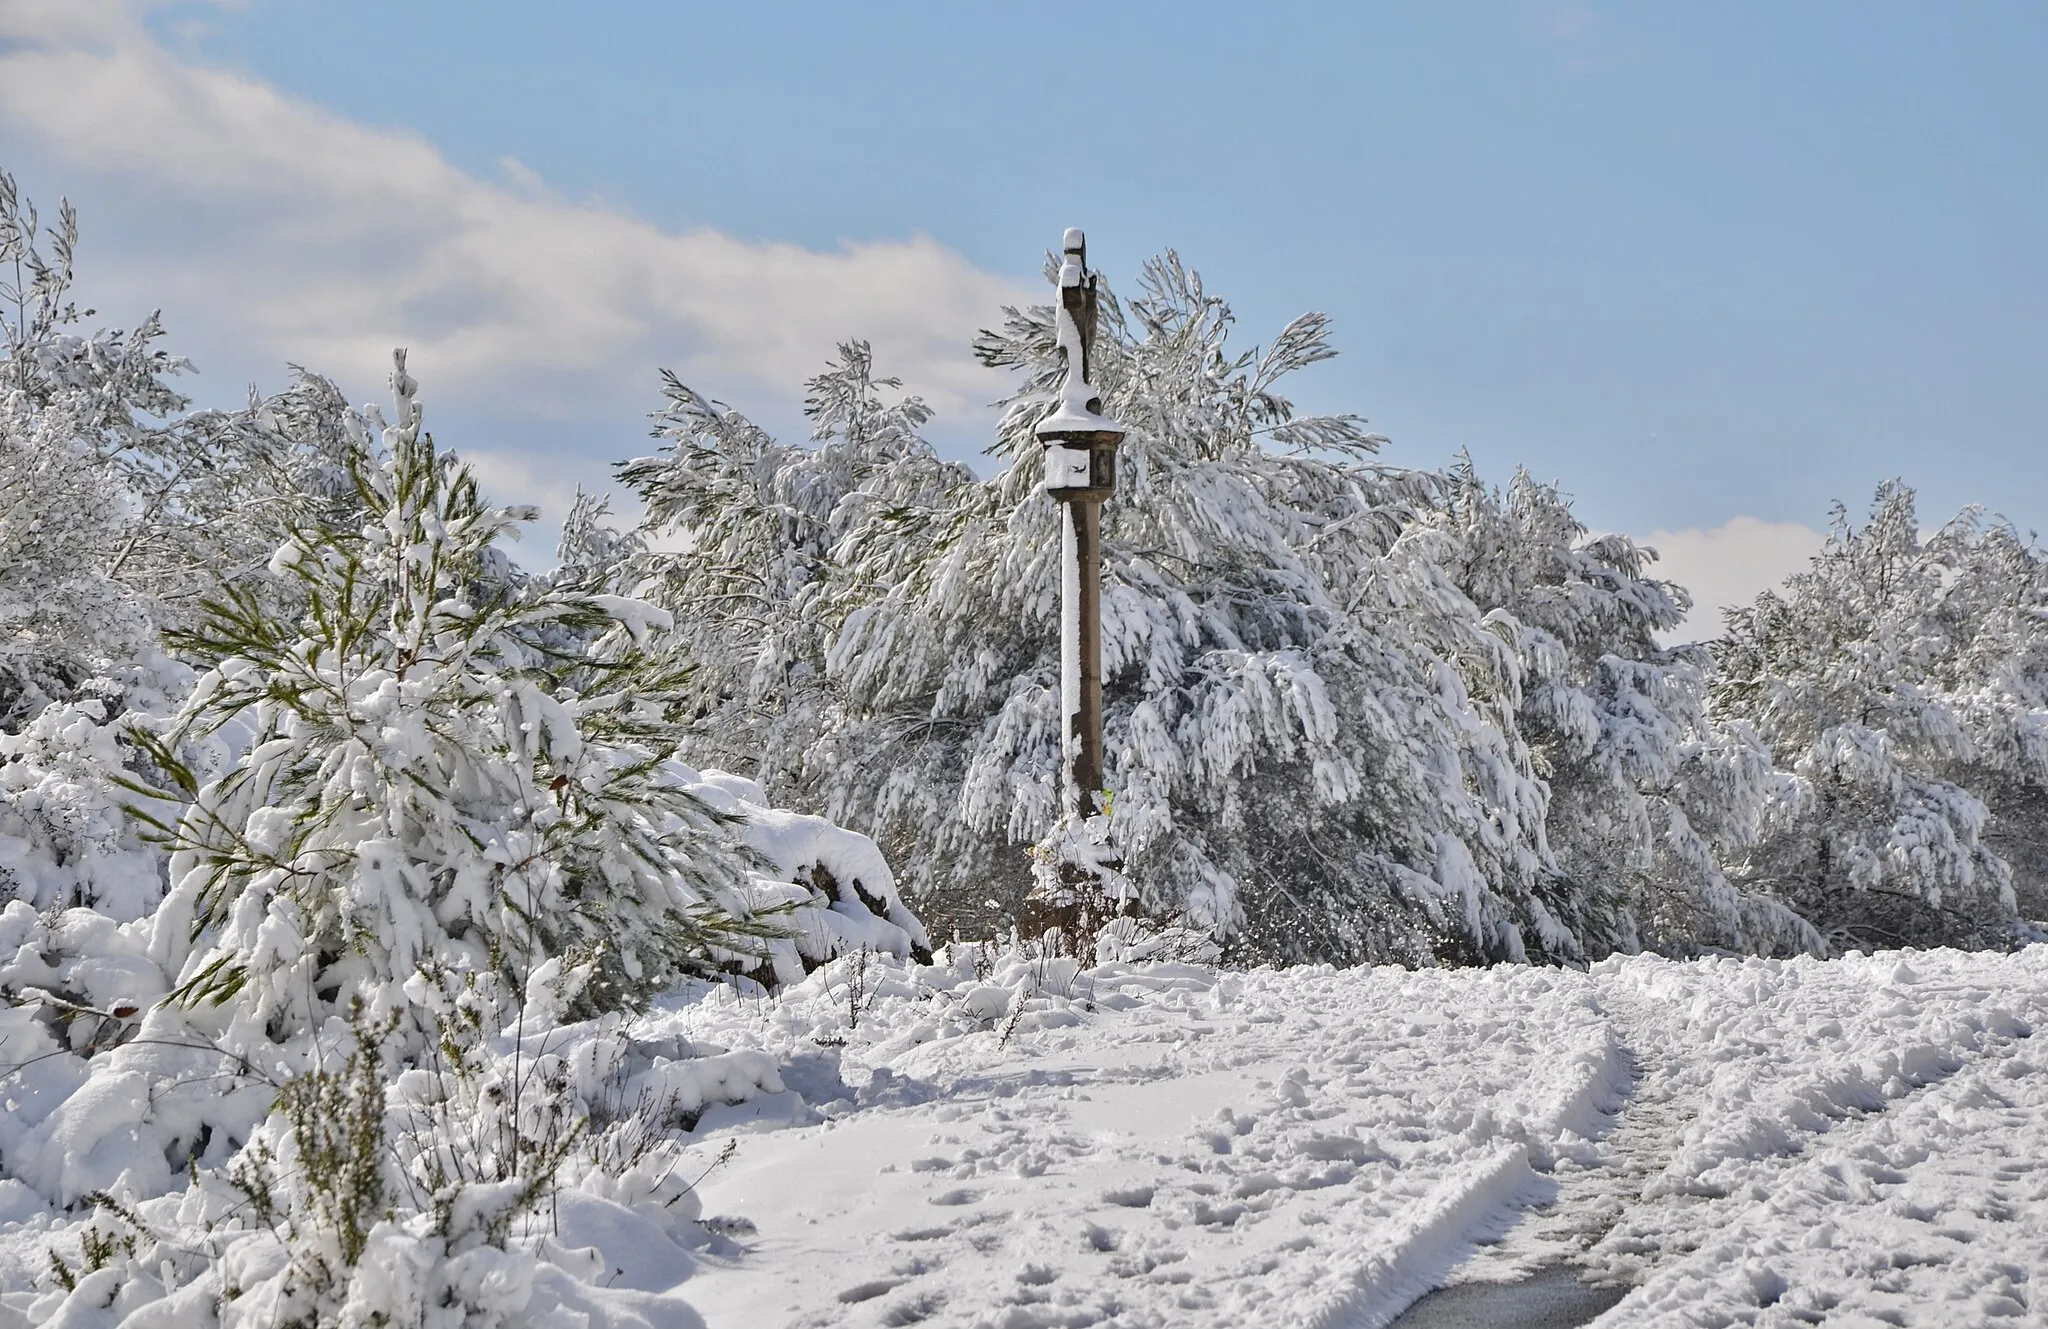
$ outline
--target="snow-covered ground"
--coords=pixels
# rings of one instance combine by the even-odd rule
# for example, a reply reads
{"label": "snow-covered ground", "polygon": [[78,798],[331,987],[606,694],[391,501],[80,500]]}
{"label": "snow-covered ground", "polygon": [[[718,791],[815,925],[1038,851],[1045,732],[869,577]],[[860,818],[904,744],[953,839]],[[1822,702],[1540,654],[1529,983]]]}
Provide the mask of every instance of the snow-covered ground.
{"label": "snow-covered ground", "polygon": [[[1179,963],[1109,963],[1091,970],[968,946],[942,951],[936,966],[872,956],[840,959],[774,1000],[707,986],[671,995],[631,1027],[635,1081],[695,1118],[679,1174],[697,1185],[680,1205],[583,1184],[562,1194],[519,1322],[599,1326],[1361,1326],[1385,1325],[1433,1285],[1511,1280],[1562,1262],[1633,1289],[1598,1325],[1960,1325],[2043,1322],[2048,1280],[2048,1073],[2030,1035],[2048,1019],[2048,946],[2009,955],[1921,952],[1817,961],[1615,959],[1584,973],[1555,969],[1221,971]],[[0,1322],[113,1325],[48,1289],[46,1249],[66,1225],[16,1182],[3,1182]],[[574,1026],[542,1036],[564,1053],[597,1032]]]}
{"label": "snow-covered ground", "polygon": [[707,1114],[693,1146],[704,1210],[728,1236],[672,1294],[717,1325],[1379,1325],[1442,1280],[1511,1279],[1564,1258],[1635,1289],[1598,1324],[1978,1324],[2048,1311],[2048,1061],[2029,1041],[2048,1015],[2048,946],[2010,956],[1936,952],[1812,962],[1618,960],[1582,973],[1550,969],[1221,972],[1171,964],[1090,970],[1008,960],[977,982],[971,950],[948,969],[871,965],[857,1025],[847,962],[773,1003],[713,994],[651,1015],[650,1030],[782,1058],[785,1092]]}

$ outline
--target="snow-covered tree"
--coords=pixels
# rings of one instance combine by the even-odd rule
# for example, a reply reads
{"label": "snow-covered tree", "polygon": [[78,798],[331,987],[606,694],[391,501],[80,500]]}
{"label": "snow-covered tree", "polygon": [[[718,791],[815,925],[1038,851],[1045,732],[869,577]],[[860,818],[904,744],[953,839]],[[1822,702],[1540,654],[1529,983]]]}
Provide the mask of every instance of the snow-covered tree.
{"label": "snow-covered tree", "polygon": [[0,729],[15,729],[49,701],[67,698],[85,679],[152,651],[156,628],[189,621],[199,600],[224,582],[256,582],[293,509],[346,495],[337,483],[351,441],[335,432],[346,415],[331,384],[302,373],[291,390],[236,411],[196,410],[168,381],[192,366],[162,348],[163,331],[154,313],[133,330],[81,330],[94,312],[71,300],[78,226],[68,203],[47,231],[10,176],[0,174],[0,525]]}
{"label": "snow-covered tree", "polygon": [[587,493],[579,486],[563,522],[556,553],[556,578],[598,582],[622,590],[624,579],[630,576],[633,558],[642,552],[644,543],[637,531],[622,532],[604,522],[610,511],[609,499]]}
{"label": "snow-covered tree", "polygon": [[[1798,921],[1731,888],[1713,865],[1716,847],[1741,840],[1761,756],[1706,732],[1697,662],[1660,653],[1649,635],[1680,611],[1626,540],[1589,540],[1554,491],[1522,482],[1502,498],[1467,476],[1402,470],[1372,460],[1378,441],[1353,416],[1301,417],[1277,389],[1287,374],[1332,355],[1321,316],[1297,319],[1264,351],[1229,348],[1230,311],[1173,257],[1147,267],[1137,301],[1103,300],[1095,363],[1105,411],[1127,425],[1119,492],[1104,511],[1105,722],[1115,844],[1153,913],[1180,913],[1236,937],[1244,953],[1281,958],[1573,956],[1664,941],[1705,919],[1722,945],[1798,945]],[[938,459],[917,434],[927,415],[916,399],[887,402],[860,346],[810,386],[818,447],[789,447],[671,379],[667,454],[625,467],[657,530],[687,548],[647,560],[694,655],[704,750],[757,767],[774,791],[876,833],[908,865],[929,917],[987,927],[986,899],[1013,907],[1029,880],[1024,847],[1053,824],[1058,785],[1057,509],[1040,489],[1041,451],[1032,431],[1062,373],[1047,309],[1032,309],[980,340],[984,361],[1022,376],[999,429],[1000,473],[985,483]],[[1566,855],[1552,854],[1550,777],[1572,781]],[[1610,871],[1589,860],[1612,847],[1627,866]]]}
{"label": "snow-covered tree", "polygon": [[367,439],[331,384],[302,372],[291,389],[233,412],[193,411],[168,380],[189,366],[163,350],[155,316],[133,330],[80,330],[91,314],[70,299],[78,222],[67,204],[47,232],[10,177],[0,175],[0,562],[0,896],[50,910],[84,904],[126,921],[146,914],[161,896],[161,856],[138,838],[112,782],[138,773],[132,730],[174,710],[194,675],[160,649],[160,627],[191,621],[200,597],[232,581],[282,612],[282,584],[262,569],[292,516],[349,527],[359,525],[345,462]]}
{"label": "snow-covered tree", "polygon": [[[486,507],[468,470],[421,432],[419,407],[401,357],[393,378],[398,422],[381,429],[383,452],[354,462],[354,481],[367,521],[355,532],[300,528],[272,559],[272,573],[293,583],[305,609],[296,621],[277,618],[255,592],[231,588],[177,644],[206,667],[171,736],[153,746],[160,765],[181,777],[185,813],[171,826],[171,890],[158,916],[157,946],[186,999],[231,1002],[231,1025],[246,1031],[312,1028],[355,993],[403,1006],[405,984],[423,962],[497,975],[514,988],[553,957],[584,973],[578,1008],[609,1007],[748,951],[763,931],[741,896],[745,863],[722,818],[683,786],[696,777],[668,765],[675,682],[638,644],[667,617],[646,603],[571,588],[521,585],[498,569],[492,544],[532,511]],[[181,736],[247,724],[247,751],[227,772],[205,782],[182,770],[172,748]],[[604,633],[598,651],[565,656],[555,645]]]}
{"label": "snow-covered tree", "polygon": [[840,346],[838,360],[806,386],[815,447],[783,445],[743,416],[664,375],[665,408],[656,415],[656,436],[667,440],[662,455],[625,463],[619,475],[645,505],[644,528],[657,537],[682,537],[682,548],[641,560],[648,594],[675,615],[674,648],[692,661],[692,757],[737,770],[759,766],[773,793],[806,790],[805,755],[838,720],[826,659],[840,606],[859,600],[833,551],[855,522],[876,517],[915,528],[973,481],[971,471],[939,460],[917,433],[931,412],[914,396],[885,404],[880,390],[900,388],[898,380],[875,378],[869,345],[855,340]]}
{"label": "snow-covered tree", "polygon": [[90,551],[113,547],[125,522],[120,497],[100,459],[79,442],[75,419],[61,407],[34,408],[17,393],[0,402],[0,634],[0,731],[17,729],[51,701],[72,697],[86,680],[113,659],[130,659],[143,652],[153,639],[153,623],[140,600],[107,575]]}
{"label": "snow-covered tree", "polygon": [[1989,841],[1991,792],[2015,810],[2038,805],[2048,781],[2048,707],[2040,616],[2047,587],[2038,558],[2008,527],[1985,527],[1974,512],[1923,540],[1912,490],[1894,481],[1879,488],[1868,521],[1858,528],[1838,506],[1829,540],[1810,568],[1731,616],[1712,689],[1716,716],[1753,726],[1787,776],[1768,803],[1762,842],[1740,863],[1737,879],[1788,903],[1820,927],[1836,947],[1995,941],[2013,936],[2016,906],[2011,866]]}
{"label": "snow-covered tree", "polygon": [[1755,842],[1760,814],[1775,779],[1768,752],[1746,728],[1717,728],[1706,716],[1706,652],[1661,649],[1654,635],[1679,623],[1690,605],[1684,589],[1648,575],[1655,553],[1620,535],[1592,536],[1557,487],[1518,473],[1504,492],[1488,488],[1463,460],[1452,469],[1445,497],[1428,516],[1458,538],[1451,575],[1477,608],[1513,639],[1524,682],[1518,721],[1549,794],[1545,831],[1556,866],[1538,892],[1587,955],[1652,948],[1683,952],[1702,945],[1749,951],[1813,950],[1820,942],[1809,926],[1783,904],[1733,886],[1722,865]]}
{"label": "snow-covered tree", "polygon": [[1934,614],[1946,646],[1928,663],[1929,682],[1953,700],[1972,739],[1971,756],[1952,775],[1984,801],[1990,815],[1980,839],[2010,866],[2019,915],[2037,926],[2027,930],[2031,936],[2048,917],[2048,557],[2009,523],[1992,521],[1970,508],[1939,530],[1927,543],[1948,569],[1946,589]]}

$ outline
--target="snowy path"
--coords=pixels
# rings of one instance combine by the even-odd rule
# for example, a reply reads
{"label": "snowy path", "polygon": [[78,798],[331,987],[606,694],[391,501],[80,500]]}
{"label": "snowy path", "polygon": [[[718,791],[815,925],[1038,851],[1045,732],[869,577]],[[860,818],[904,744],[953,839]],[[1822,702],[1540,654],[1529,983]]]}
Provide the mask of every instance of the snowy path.
{"label": "snowy path", "polygon": [[1767,982],[1714,989],[1687,966],[1635,972],[1641,1027],[1678,1051],[1659,1078],[1697,1113],[1643,1196],[1587,1255],[1595,1272],[1637,1286],[1599,1325],[1827,1324],[1960,1325],[2043,1321],[2048,1307],[2048,1075],[2030,1034],[2048,1020],[2043,947],[2017,957],[1936,954],[1776,969]]}
{"label": "snowy path", "polygon": [[[1220,972],[1181,964],[1075,966],[965,950],[938,966],[841,960],[774,1001],[707,986],[671,997],[632,1024],[632,1060],[648,1083],[695,1087],[683,1177],[697,1177],[704,1216],[576,1189],[562,1195],[534,1277],[555,1324],[620,1329],[936,1326],[1000,1329],[1386,1325],[1433,1286],[1508,1281],[1563,1262],[1630,1289],[1599,1326],[1961,1326],[2048,1322],[2048,1050],[2032,1032],[2048,1023],[2048,945],[2010,956],[1932,952],[1815,962],[1617,960],[1583,973],[1545,969]],[[0,1327],[40,1323],[65,1298],[46,1287],[49,1242],[76,1224],[11,1181],[0,1187]],[[566,1059],[597,1025],[553,1032]]]}
{"label": "snowy path", "polygon": [[1767,967],[1742,977],[1695,966],[1641,967],[1595,975],[1601,1007],[1638,1068],[1630,1095],[1590,1169],[1562,1163],[1555,1199],[1463,1265],[1452,1281],[1507,1282],[1564,1262],[1597,1281],[1635,1290],[1596,1325],[1851,1324],[1983,1324],[2025,1314],[2048,1262],[2048,1082],[2028,1035],[2047,1014],[2041,958],[1949,955]]}
{"label": "snowy path", "polygon": [[[1542,1187],[1531,1165],[1548,1166],[1560,1141],[1595,1121],[1616,1075],[1606,1028],[1587,1002],[1559,993],[1575,976],[1528,970],[1466,975],[1386,971],[1314,975],[1125,974],[1094,996],[1095,1017],[1001,1041],[1000,1034],[869,1052],[894,1068],[866,1086],[859,1106],[817,1126],[741,1142],[736,1159],[703,1186],[706,1211],[752,1216],[759,1234],[746,1258],[690,1281],[686,1295],[711,1323],[1085,1325],[1382,1323],[1445,1274],[1466,1240]],[[786,1269],[769,1300],[762,1272]]]}
{"label": "snowy path", "polygon": [[780,1004],[682,1007],[663,1018],[680,1034],[800,1056],[790,1094],[704,1123],[701,1158],[734,1152],[701,1186],[707,1212],[746,1219],[755,1229],[676,1291],[714,1325],[1381,1325],[1441,1281],[1507,1281],[1565,1259],[1634,1289],[1599,1325],[1795,1324],[1834,1305],[1833,1324],[1971,1324],[2029,1312],[2048,1266],[2047,1082],[2028,1036],[2048,1015],[2048,947],[2013,957],[1942,953],[1815,962],[1612,962],[1593,971],[1211,973],[1186,967],[1109,968],[1049,985],[1005,1012],[991,983],[895,980],[849,1029],[832,979]]}

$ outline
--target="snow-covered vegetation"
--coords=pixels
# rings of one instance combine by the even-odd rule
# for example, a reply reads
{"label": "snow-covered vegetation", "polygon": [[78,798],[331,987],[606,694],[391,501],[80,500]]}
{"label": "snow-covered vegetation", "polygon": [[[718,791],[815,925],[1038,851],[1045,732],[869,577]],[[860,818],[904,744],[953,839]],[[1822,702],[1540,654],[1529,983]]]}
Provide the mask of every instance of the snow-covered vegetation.
{"label": "snow-covered vegetation", "polygon": [[[814,439],[790,445],[671,376],[656,421],[662,450],[619,468],[643,515],[622,529],[579,496],[552,570],[520,569],[506,549],[532,510],[489,503],[459,455],[437,446],[401,351],[389,419],[310,372],[234,411],[191,409],[157,323],[94,332],[68,297],[77,225],[66,207],[50,229],[0,184],[0,981],[0,1326],[548,1326],[952,1321],[1020,1325],[1369,1321],[1397,1310],[1533,1198],[1647,1165],[1605,1115],[1653,1087],[1699,1120],[1595,1254],[1652,1309],[1777,1291],[1806,1266],[1779,1210],[1744,1203],[1768,1182],[1822,1206],[1860,1162],[1799,1162],[1815,1134],[1923,1091],[1890,1135],[1868,1132],[1869,1186],[1955,1198],[1924,1146],[2034,1069],[2019,1043],[2048,1011],[2044,952],[1868,958],[1877,945],[2023,946],[2048,908],[2048,575],[2031,542],[1974,512],[1924,536],[1904,486],[1885,486],[1865,526],[1843,515],[1813,570],[1736,614],[1724,641],[1663,647],[1689,602],[1633,540],[1587,532],[1556,485],[1385,465],[1361,419],[1297,413],[1285,379],[1334,353],[1319,315],[1239,352],[1228,308],[1172,255],[1147,267],[1128,303],[1104,293],[1095,362],[1105,410],[1130,427],[1104,535],[1109,844],[1142,906],[1069,954],[1009,933],[1058,798],[1057,526],[1032,432],[1063,370],[1047,309],[1011,310],[977,350],[1010,384],[989,479],[940,458],[919,432],[930,417],[852,341],[808,388]],[[1944,1219],[1979,1301],[2026,1304],[1989,1213]],[[1897,1244],[1884,1226],[1842,1228],[1842,1250],[1875,1269]],[[1695,1253],[1737,1241],[1743,1280]],[[2024,1102],[2000,1139],[2037,1153]],[[1711,1220],[1652,1201],[1707,1195]]]}
{"label": "snow-covered vegetation", "polygon": [[[1616,951],[1788,953],[1928,940],[2000,944],[2032,936],[2006,883],[2016,872],[2038,915],[2043,864],[2011,816],[2006,859],[1985,827],[1987,799],[2018,810],[2041,796],[2043,557],[2012,530],[1968,516],[1925,543],[1893,510],[1911,494],[1888,485],[1868,529],[1842,522],[1814,572],[1740,616],[1730,642],[1665,650],[1657,640],[1689,607],[1683,588],[1654,579],[1653,552],[1620,535],[1589,535],[1558,488],[1520,474],[1494,489],[1464,464],[1428,473],[1382,465],[1357,418],[1299,416],[1281,392],[1288,374],[1332,355],[1325,321],[1305,315],[1263,349],[1233,352],[1229,309],[1172,257],[1148,266],[1135,301],[1105,299],[1096,352],[1105,409],[1126,425],[1120,493],[1105,510],[1104,673],[1112,838],[1150,911],[1215,931],[1245,960],[1587,960]],[[1058,526],[1032,430],[1062,372],[1045,309],[1017,311],[978,344],[984,361],[1016,375],[988,481],[941,460],[916,431],[928,416],[916,398],[889,399],[860,343],[810,384],[813,443],[788,445],[671,378],[659,424],[666,450],[622,467],[654,533],[688,535],[685,549],[621,556],[676,621],[671,641],[698,669],[690,749],[701,761],[754,767],[771,793],[863,828],[892,850],[928,918],[982,936],[1014,913],[1030,879],[1022,854],[1056,819]],[[1788,859],[1832,852],[1824,886]]]}

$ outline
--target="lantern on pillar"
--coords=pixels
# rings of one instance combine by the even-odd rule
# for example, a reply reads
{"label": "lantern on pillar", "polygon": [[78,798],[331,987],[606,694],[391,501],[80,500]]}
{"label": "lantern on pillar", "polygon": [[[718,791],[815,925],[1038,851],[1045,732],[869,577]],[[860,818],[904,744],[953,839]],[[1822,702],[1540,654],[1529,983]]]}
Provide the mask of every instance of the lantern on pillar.
{"label": "lantern on pillar", "polygon": [[1065,231],[1055,319],[1056,340],[1065,360],[1065,373],[1055,408],[1036,425],[1034,433],[1044,447],[1044,488],[1060,505],[1062,540],[1061,653],[1062,772],[1061,817],[1050,835],[1033,849],[1033,885],[1020,920],[1026,932],[1086,953],[1103,921],[1129,906],[1130,896],[1109,833],[1104,775],[1101,649],[1101,505],[1115,491],[1116,449],[1126,431],[1105,415],[1092,377],[1097,306],[1097,281],[1086,265],[1085,237],[1079,228]]}

